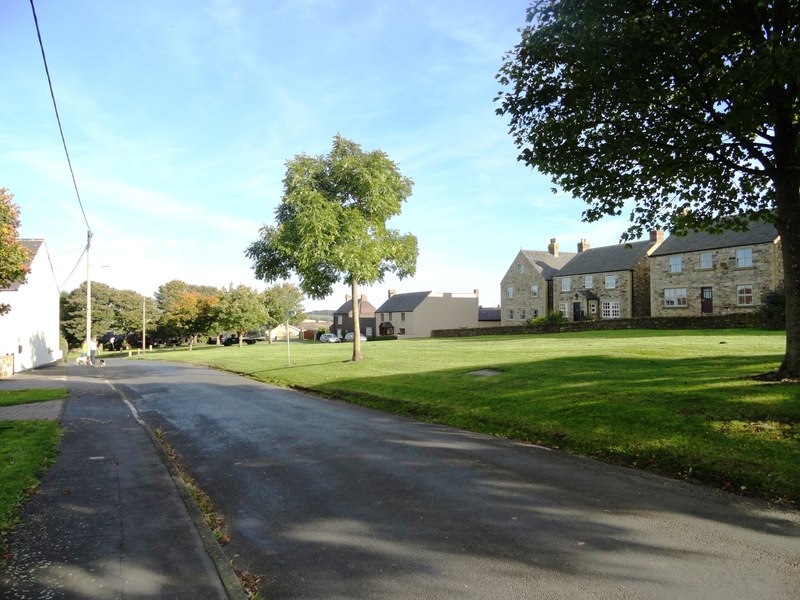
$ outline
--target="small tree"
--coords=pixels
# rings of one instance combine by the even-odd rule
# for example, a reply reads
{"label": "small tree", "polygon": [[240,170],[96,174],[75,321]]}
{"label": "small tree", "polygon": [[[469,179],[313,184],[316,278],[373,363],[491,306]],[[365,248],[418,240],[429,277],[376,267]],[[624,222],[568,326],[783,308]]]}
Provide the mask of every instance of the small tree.
{"label": "small tree", "polygon": [[[267,289],[263,294],[267,317],[266,322],[266,327],[270,331],[279,325],[285,323],[296,325],[302,322],[306,317],[302,303],[303,299],[303,292],[290,282],[285,282]],[[268,337],[269,343],[273,342],[271,333]]]}
{"label": "small tree", "polygon": [[[402,203],[410,196],[413,182],[401,174],[397,166],[382,151],[363,152],[360,145],[336,135],[329,155],[313,157],[301,154],[287,162],[283,196],[276,210],[276,226],[262,226],[259,239],[247,247],[246,254],[252,260],[256,277],[266,281],[289,278],[292,271],[300,277],[300,287],[310,297],[318,299],[330,295],[334,284],[340,281],[351,286],[355,332],[360,331],[358,311],[358,286],[382,281],[386,272],[394,272],[401,278],[415,274],[418,250],[416,237],[387,228],[387,221],[401,212]],[[352,361],[362,360],[360,336],[354,335]]]}
{"label": "small tree", "polygon": [[237,334],[239,347],[242,347],[242,337],[247,331],[263,328],[267,316],[265,307],[261,295],[253,289],[243,285],[239,285],[222,293],[216,307],[216,320],[221,327]]}
{"label": "small tree", "polygon": [[[29,254],[27,250],[18,239],[19,219],[19,207],[13,203],[13,195],[5,188],[0,188],[0,288],[6,288],[16,283],[21,283],[25,281],[28,271]],[[6,304],[0,304],[0,315],[10,312],[10,306]]]}

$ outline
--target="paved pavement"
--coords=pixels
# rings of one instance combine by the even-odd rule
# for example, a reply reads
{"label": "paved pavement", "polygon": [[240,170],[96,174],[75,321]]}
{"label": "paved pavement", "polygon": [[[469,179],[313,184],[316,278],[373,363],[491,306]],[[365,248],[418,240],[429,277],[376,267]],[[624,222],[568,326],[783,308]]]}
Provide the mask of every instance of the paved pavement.
{"label": "paved pavement", "polygon": [[37,491],[23,507],[21,523],[10,531],[3,543],[0,565],[0,598],[73,599],[81,598],[114,599],[232,599],[246,597],[227,561],[202,520],[184,488],[171,473],[149,430],[139,422],[130,405],[104,378],[101,368],[69,365],[53,367],[15,375],[0,382],[0,390],[48,387],[68,387],[69,400],[0,408],[0,420],[33,419],[60,419],[64,431],[57,460],[44,476]]}

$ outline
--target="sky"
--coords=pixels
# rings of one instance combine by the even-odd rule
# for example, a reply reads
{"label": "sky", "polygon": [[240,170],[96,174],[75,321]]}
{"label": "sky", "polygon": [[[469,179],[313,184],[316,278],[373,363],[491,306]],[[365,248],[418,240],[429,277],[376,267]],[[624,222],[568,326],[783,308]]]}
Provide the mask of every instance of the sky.
{"label": "sky", "polygon": [[[45,238],[57,286],[69,292],[86,280],[87,264],[82,254],[91,229],[90,279],[150,296],[168,280],[220,287],[243,284],[262,290],[274,283],[256,280],[245,250],[264,224],[273,224],[287,161],[300,154],[326,155],[337,133],[360,144],[365,151],[382,149],[414,183],[413,193],[389,226],[418,237],[417,275],[400,281],[390,274],[384,281],[361,290],[377,308],[390,291],[479,292],[481,306],[500,305],[500,281],[520,249],[543,250],[556,237],[562,251],[573,251],[584,238],[594,247],[618,243],[627,225],[624,218],[608,218],[592,224],[582,222],[583,202],[554,190],[549,178],[520,163],[505,118],[494,114],[500,85],[495,78],[505,55],[518,41],[529,0],[139,0],[130,3],[101,0],[36,0],[35,6],[58,109],[82,205],[78,202],[58,128],[29,0],[0,1],[0,186],[9,189],[21,211],[20,237]],[[328,298],[306,300],[306,310],[336,309],[350,288],[338,284]]]}

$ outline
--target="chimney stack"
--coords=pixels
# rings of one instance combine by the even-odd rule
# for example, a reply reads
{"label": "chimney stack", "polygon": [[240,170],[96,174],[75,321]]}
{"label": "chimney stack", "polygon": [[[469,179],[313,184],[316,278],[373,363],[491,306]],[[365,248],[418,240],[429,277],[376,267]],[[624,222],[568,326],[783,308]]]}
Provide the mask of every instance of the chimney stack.
{"label": "chimney stack", "polygon": [[352,299],[351,295],[349,294],[345,294],[346,302],[350,302]]}
{"label": "chimney stack", "polygon": [[577,246],[577,251],[578,253],[582,253],[590,248],[590,246],[589,242],[585,239],[581,239]]}
{"label": "chimney stack", "polygon": [[397,294],[396,290],[392,289],[391,288],[388,292],[388,298],[390,298]]}
{"label": "chimney stack", "polygon": [[554,256],[554,257],[558,257],[559,255],[559,247],[556,241],[556,238],[552,238],[549,245],[548,246],[548,252]]}
{"label": "chimney stack", "polygon": [[664,232],[659,229],[655,229],[650,231],[650,242],[661,243],[664,239]]}
{"label": "chimney stack", "polygon": [[367,296],[365,294],[361,294],[360,298],[360,302],[367,302]]}

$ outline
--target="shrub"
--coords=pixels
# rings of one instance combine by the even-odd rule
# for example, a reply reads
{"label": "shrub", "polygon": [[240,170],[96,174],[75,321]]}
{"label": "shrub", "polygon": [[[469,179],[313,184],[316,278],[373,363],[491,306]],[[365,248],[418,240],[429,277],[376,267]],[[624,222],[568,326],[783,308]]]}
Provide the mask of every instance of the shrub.
{"label": "shrub", "polygon": [[785,328],[786,322],[785,291],[783,286],[781,286],[763,293],[761,300],[761,305],[759,308],[759,314],[763,322],[765,327],[772,329],[781,329]]}

